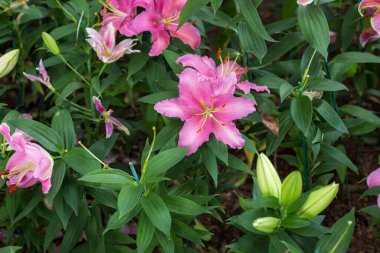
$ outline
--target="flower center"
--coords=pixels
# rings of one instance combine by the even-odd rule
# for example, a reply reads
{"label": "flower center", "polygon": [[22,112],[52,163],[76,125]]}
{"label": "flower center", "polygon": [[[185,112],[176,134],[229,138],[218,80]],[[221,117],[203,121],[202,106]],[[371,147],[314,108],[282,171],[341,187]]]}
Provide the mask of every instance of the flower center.
{"label": "flower center", "polygon": [[210,118],[211,119],[222,126],[225,126],[225,123],[215,118],[213,114],[214,113],[218,112],[220,109],[225,107],[226,105],[227,104],[222,104],[224,105],[220,108],[214,108],[213,102],[214,98],[212,97],[211,96],[210,101],[213,103],[210,109],[204,102],[204,101],[201,102],[201,106],[204,110],[204,112],[202,113],[195,114],[195,116],[202,116],[202,122],[201,126],[197,131],[197,133],[200,133],[202,131],[205,124],[207,120],[208,119]]}
{"label": "flower center", "polygon": [[30,161],[18,165],[14,167],[9,170],[4,170],[4,171],[0,173],[1,179],[5,179],[13,176],[17,176],[17,183],[14,185],[10,186],[9,191],[10,195],[11,194],[15,191],[22,180],[28,173],[31,170],[35,169],[37,166],[34,162]]}
{"label": "flower center", "polygon": [[175,25],[179,25],[175,22],[179,20],[180,12],[179,12],[177,7],[178,7],[178,0],[174,1],[173,6],[169,5],[168,8],[168,13],[170,13],[170,14],[165,16],[165,18],[161,21],[169,26]]}

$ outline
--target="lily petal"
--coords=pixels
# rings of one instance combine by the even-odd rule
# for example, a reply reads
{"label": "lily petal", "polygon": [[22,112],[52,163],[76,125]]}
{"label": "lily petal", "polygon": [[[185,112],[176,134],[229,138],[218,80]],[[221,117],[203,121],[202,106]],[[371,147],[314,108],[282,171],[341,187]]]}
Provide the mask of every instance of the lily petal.
{"label": "lily petal", "polygon": [[367,179],[367,185],[370,187],[379,186],[380,184],[380,167],[378,168],[374,171],[370,173]]}
{"label": "lily petal", "polygon": [[216,98],[214,105],[216,111],[213,115],[217,120],[224,122],[228,122],[246,117],[246,116],[255,111],[254,102],[244,97],[236,97],[228,95],[224,95],[226,96],[221,96]]}
{"label": "lily petal", "polygon": [[186,54],[186,55],[179,57],[176,62],[177,64],[181,63],[184,67],[191,67],[198,71],[200,73],[211,78],[215,76],[215,67],[216,69],[215,63],[213,59],[207,56],[202,56],[194,54]]}
{"label": "lily petal", "polygon": [[154,109],[158,112],[168,117],[177,117],[184,121],[191,117],[193,114],[191,110],[189,109],[187,104],[183,99],[179,98],[175,98],[173,99],[165,100],[158,103],[154,106]]}
{"label": "lily petal", "polygon": [[213,132],[215,135],[216,139],[230,146],[231,148],[238,149],[243,147],[245,143],[245,140],[243,139],[241,134],[234,123],[230,122],[222,124],[219,123],[214,121],[213,124]]}
{"label": "lily petal", "polygon": [[169,31],[172,37],[178,38],[179,39],[184,43],[188,45],[193,49],[196,49],[200,44],[201,40],[201,36],[197,28],[191,24],[187,22],[178,30],[176,30],[178,26],[170,26]]}

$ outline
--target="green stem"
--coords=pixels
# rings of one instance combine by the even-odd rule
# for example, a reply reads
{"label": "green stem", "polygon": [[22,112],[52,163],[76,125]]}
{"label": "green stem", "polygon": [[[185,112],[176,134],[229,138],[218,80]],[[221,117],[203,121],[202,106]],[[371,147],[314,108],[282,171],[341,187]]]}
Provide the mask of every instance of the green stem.
{"label": "green stem", "polygon": [[109,165],[104,163],[103,161],[102,161],[95,155],[86,147],[83,145],[81,141],[78,141],[78,144],[86,151],[95,159],[100,163],[102,164],[104,169],[109,168]]}
{"label": "green stem", "polygon": [[302,82],[302,88],[301,88],[302,90],[306,87],[309,76],[308,75],[310,68],[312,62],[315,56],[316,52],[316,51],[315,49],[310,60],[307,67],[306,68],[303,76],[302,79],[301,84]]}
{"label": "green stem", "polygon": [[75,24],[79,23],[78,22],[74,16],[65,8],[64,7],[60,2],[59,0],[56,0],[56,2],[61,9],[72,19]]}
{"label": "green stem", "polygon": [[63,56],[62,54],[58,54],[60,55],[57,55],[73,72],[84,81],[87,85],[91,87],[91,83],[84,77],[68,62],[67,61]]}
{"label": "green stem", "polygon": [[99,75],[99,79],[100,77],[107,66],[109,64],[105,63],[104,63],[100,71],[98,77]]}
{"label": "green stem", "polygon": [[142,182],[145,177],[146,172],[149,160],[150,157],[153,150],[154,144],[155,144],[156,136],[156,129],[157,128],[153,127],[153,138],[149,152],[146,159],[145,159],[142,170],[141,178],[140,182],[141,180]]}

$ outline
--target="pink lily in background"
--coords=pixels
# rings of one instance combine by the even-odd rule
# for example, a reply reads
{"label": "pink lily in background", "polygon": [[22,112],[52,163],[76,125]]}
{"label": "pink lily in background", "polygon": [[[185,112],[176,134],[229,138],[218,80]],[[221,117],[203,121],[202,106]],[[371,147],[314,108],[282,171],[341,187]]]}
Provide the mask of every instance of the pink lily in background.
{"label": "pink lily in background", "polygon": [[3,179],[8,178],[7,185],[11,194],[18,188],[25,188],[30,187],[38,182],[40,182],[42,186],[42,193],[47,194],[51,186],[51,179],[54,162],[49,153],[40,146],[38,144],[30,142],[30,140],[25,139],[24,134],[19,130],[12,135],[10,135],[10,127],[4,123],[0,125],[0,132],[4,137],[10,148],[14,150],[15,152],[10,158],[7,163],[4,171],[0,173],[0,174]]}
{"label": "pink lily in background", "polygon": [[[367,183],[368,187],[373,187],[380,186],[380,167],[374,171],[370,173],[367,179]],[[377,204],[380,209],[380,195],[379,193],[377,200]]]}
{"label": "pink lily in background", "polygon": [[312,0],[297,0],[297,4],[300,5],[301,5],[305,6],[310,4],[314,1]]}
{"label": "pink lily in background", "polygon": [[266,92],[270,93],[270,90],[265,86],[260,86],[250,82],[246,80],[239,83],[239,81],[244,73],[245,75],[248,71],[248,68],[242,67],[235,62],[237,61],[230,61],[228,56],[222,61],[219,51],[218,56],[219,60],[220,58],[221,63],[217,68],[213,59],[206,56],[201,56],[193,54],[188,54],[178,58],[176,62],[177,64],[181,63],[184,67],[191,67],[195,69],[203,78],[216,80],[216,86],[219,86],[221,90],[228,89],[235,90],[235,86],[246,94],[252,89],[258,92],[266,91]]}
{"label": "pink lily in background", "polygon": [[371,23],[372,27],[376,32],[380,34],[380,0],[362,0],[358,6],[358,10],[361,16],[363,16],[371,18]]}
{"label": "pink lily in background", "polygon": [[367,28],[361,33],[360,38],[360,43],[362,47],[366,47],[364,46],[369,42],[375,41],[376,40],[380,38],[380,34],[378,32],[371,28]]}
{"label": "pink lily in background", "polygon": [[146,31],[151,32],[153,42],[152,47],[149,53],[150,56],[155,56],[159,55],[167,48],[170,43],[170,37],[174,37],[179,39],[186,44],[187,44],[193,49],[197,48],[200,44],[201,38],[200,34],[196,27],[191,24],[192,23],[187,22],[177,30],[178,26],[179,18],[182,9],[187,0],[151,0],[146,10],[137,15],[134,19],[131,26],[132,30],[138,33]]}
{"label": "pink lily in background", "polygon": [[113,23],[109,23],[105,28],[105,29],[99,32],[91,28],[85,28],[90,38],[86,39],[96,52],[99,59],[104,63],[111,63],[116,61],[121,58],[125,54],[129,54],[133,53],[140,52],[139,50],[132,50],[132,48],[136,39],[126,39],[122,41],[116,46],[115,41],[116,31]]}
{"label": "pink lily in background", "polygon": [[24,76],[29,80],[33,82],[36,81],[50,88],[52,87],[51,83],[50,82],[50,77],[47,72],[42,60],[42,58],[39,63],[39,67],[35,69],[39,71],[40,76],[36,76],[23,72]]}
{"label": "pink lily in background", "polygon": [[188,147],[187,155],[194,153],[204,142],[208,141],[211,133],[214,133],[216,139],[228,145],[232,148],[242,148],[245,142],[241,134],[233,121],[242,118],[255,111],[254,102],[244,97],[237,97],[233,96],[235,89],[225,89],[223,93],[219,92],[219,87],[215,86],[215,80],[202,78],[196,70],[187,67],[179,76],[179,98],[177,98],[161,101],[154,106],[155,110],[164,115],[170,117],[177,117],[185,122],[179,134],[179,140],[178,145],[181,147]]}
{"label": "pink lily in background", "polygon": [[95,106],[97,111],[104,117],[106,134],[106,138],[110,138],[113,132],[114,126],[115,126],[126,133],[127,135],[131,135],[128,129],[118,120],[112,116],[113,110],[111,110],[111,109],[107,111],[102,104],[99,98],[93,96],[93,102]]}
{"label": "pink lily in background", "polygon": [[137,34],[131,29],[131,23],[134,17],[137,13],[137,7],[142,7],[146,8],[150,0],[107,0],[106,4],[101,1],[101,3],[105,6],[101,13],[103,17],[102,26],[107,27],[111,22],[117,31],[126,36],[130,37]]}

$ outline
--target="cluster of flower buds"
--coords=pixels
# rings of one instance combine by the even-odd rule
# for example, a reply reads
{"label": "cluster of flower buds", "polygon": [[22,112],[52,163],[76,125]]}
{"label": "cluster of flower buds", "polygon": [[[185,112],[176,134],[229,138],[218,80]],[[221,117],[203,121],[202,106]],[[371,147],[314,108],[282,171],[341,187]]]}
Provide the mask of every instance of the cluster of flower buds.
{"label": "cluster of flower buds", "polygon": [[[254,220],[252,224],[254,228],[262,232],[271,233],[277,230],[281,225],[281,220],[285,218],[289,213],[301,218],[311,219],[323,211],[332,201],[335,197],[340,186],[334,182],[318,189],[314,189],[302,195],[302,177],[300,171],[295,171],[289,174],[282,183],[276,170],[271,162],[266,155],[262,153],[259,155],[257,163],[257,174],[258,186],[262,197],[274,197],[278,199],[282,212],[282,217],[263,217]],[[290,209],[290,207],[297,201],[297,207]],[[297,200],[304,200],[302,202],[298,202]]]}

